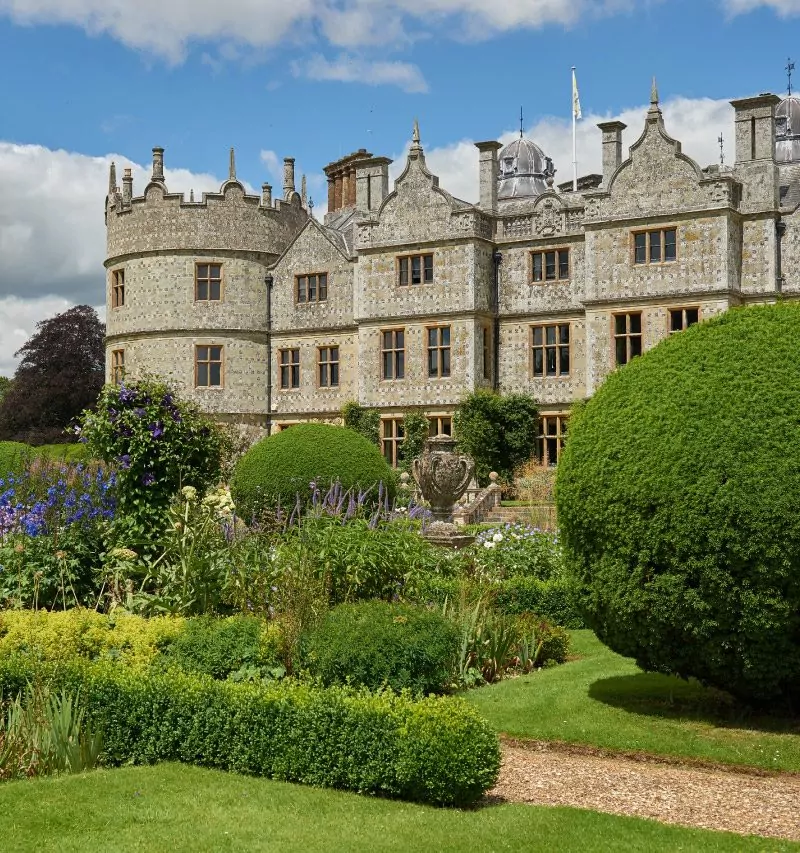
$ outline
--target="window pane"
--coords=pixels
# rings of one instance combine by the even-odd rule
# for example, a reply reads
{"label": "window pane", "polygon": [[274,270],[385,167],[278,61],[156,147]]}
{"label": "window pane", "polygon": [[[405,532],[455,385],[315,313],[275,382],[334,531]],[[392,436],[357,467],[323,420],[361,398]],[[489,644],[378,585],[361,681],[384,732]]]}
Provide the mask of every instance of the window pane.
{"label": "window pane", "polygon": [[699,309],[696,308],[692,309],[686,309],[685,313],[686,317],[686,327],[698,323],[699,319]]}
{"label": "window pane", "polygon": [[330,365],[330,384],[333,386],[339,386],[339,367],[338,362],[335,362]]}
{"label": "window pane", "polygon": [[211,300],[219,301],[221,298],[221,282],[218,280],[212,280],[211,284],[210,297]]}
{"label": "window pane", "polygon": [[382,338],[382,345],[383,349],[390,349],[392,340],[392,332],[384,332]]}
{"label": "window pane", "polygon": [[649,233],[650,245],[650,262],[661,262],[661,232],[655,231]]}
{"label": "window pane", "polygon": [[208,386],[208,367],[207,363],[199,363],[197,366],[197,384],[200,386]]}
{"label": "window pane", "polygon": [[533,342],[535,346],[543,343],[543,327],[534,327],[533,332]]}
{"label": "window pane", "polygon": [[545,329],[546,334],[545,341],[546,339],[546,344],[551,345],[556,343],[556,335],[557,327],[553,326],[547,326]]}
{"label": "window pane", "polygon": [[213,264],[215,265],[210,265],[210,276],[217,279],[221,278],[221,265],[217,264]]}
{"label": "window pane", "polygon": [[614,317],[615,323],[615,335],[621,335],[626,333],[626,319],[625,315],[618,315]]}
{"label": "window pane", "polygon": [[432,377],[438,375],[438,350],[433,349],[428,351],[428,375]]}
{"label": "window pane", "polygon": [[664,261],[672,261],[676,260],[676,229],[669,229],[664,232]]}
{"label": "window pane", "polygon": [[400,349],[404,347],[404,330],[400,330],[395,333],[395,344],[396,348]]}
{"label": "window pane", "polygon": [[297,280],[298,302],[306,302],[307,298],[307,282],[306,277],[299,277]]}
{"label": "window pane", "polygon": [[616,365],[623,365],[627,363],[627,342],[626,338],[617,338],[615,342],[616,356]]}
{"label": "window pane", "polygon": [[300,383],[299,366],[294,364],[291,368],[292,384],[293,388],[299,387]]}
{"label": "window pane", "polygon": [[556,252],[547,252],[545,254],[546,280],[554,280],[556,277]]}
{"label": "window pane", "polygon": [[646,262],[646,234],[642,233],[635,235],[635,254],[634,261],[638,264],[642,264]]}
{"label": "window pane", "polygon": [[641,314],[637,313],[628,315],[629,321],[629,330],[632,334],[636,334],[641,333]]}
{"label": "window pane", "polygon": [[444,349],[441,351],[442,357],[441,361],[442,371],[442,376],[446,377],[450,376],[450,349]]}
{"label": "window pane", "polygon": [[554,438],[549,438],[546,440],[547,450],[547,464],[554,467],[557,463],[558,455],[558,440]]}
{"label": "window pane", "polygon": [[570,339],[570,329],[569,325],[562,325],[558,327],[559,331],[559,342],[563,344],[568,344]]}
{"label": "window pane", "polygon": [[544,372],[543,366],[544,362],[544,356],[543,349],[539,348],[533,351],[533,376],[543,376]]}
{"label": "window pane", "polygon": [[339,347],[337,346],[330,348],[330,361],[339,361]]}
{"label": "window pane", "polygon": [[323,301],[327,299],[327,274],[322,274],[319,278],[319,300]]}
{"label": "window pane", "polygon": [[411,284],[421,284],[421,260],[420,256],[413,256],[411,259]]}
{"label": "window pane", "polygon": [[559,252],[559,279],[569,279],[569,250],[563,250]]}
{"label": "window pane", "polygon": [[428,346],[431,347],[436,346],[438,337],[438,329],[432,328],[427,330],[428,332]]}
{"label": "window pane", "polygon": [[313,275],[308,277],[308,301],[311,302],[316,301],[316,293],[317,277]]}
{"label": "window pane", "polygon": [[641,336],[631,336],[629,340],[630,340],[630,353],[631,357],[641,355],[642,349]]}
{"label": "window pane", "polygon": [[292,349],[291,352],[292,359],[291,359],[293,364],[299,364],[300,359],[299,356],[300,352],[299,349]]}
{"label": "window pane", "polygon": [[683,327],[683,311],[679,309],[675,310],[670,310],[670,331],[680,331]]}
{"label": "window pane", "polygon": [[546,368],[548,376],[556,376],[556,347],[546,347]]}
{"label": "window pane", "polygon": [[396,353],[396,377],[394,378],[400,379],[404,378],[404,351],[401,350]]}
{"label": "window pane", "polygon": [[448,436],[452,436],[452,419],[449,417],[440,418],[440,433]]}
{"label": "window pane", "polygon": [[441,336],[441,341],[442,345],[446,346],[450,346],[450,334],[451,330],[449,326],[448,327],[444,327],[440,330]]}
{"label": "window pane", "polygon": [[533,255],[533,281],[541,281],[543,277],[542,272],[542,263],[543,257],[541,253],[538,253]]}
{"label": "window pane", "polygon": [[425,255],[424,258],[424,279],[426,283],[431,283],[433,280],[433,255]]}
{"label": "window pane", "polygon": [[208,300],[208,284],[207,279],[203,281],[197,281],[197,300]]}
{"label": "window pane", "polygon": [[219,386],[221,383],[221,363],[212,363],[210,366],[210,385],[215,386]]}
{"label": "window pane", "polygon": [[209,273],[209,269],[208,265],[198,265],[197,270],[197,278],[208,278]]}
{"label": "window pane", "polygon": [[198,346],[196,350],[196,357],[198,361],[207,361],[209,357],[209,348],[202,346]]}
{"label": "window pane", "polygon": [[570,347],[562,346],[559,349],[559,373],[562,375],[567,375],[570,371],[569,348]]}
{"label": "window pane", "polygon": [[400,280],[399,282],[402,287],[408,284],[409,264],[409,258],[401,258],[399,262],[400,274]]}
{"label": "window pane", "polygon": [[393,378],[392,368],[393,364],[393,358],[391,352],[385,352],[383,355],[383,378],[388,379]]}

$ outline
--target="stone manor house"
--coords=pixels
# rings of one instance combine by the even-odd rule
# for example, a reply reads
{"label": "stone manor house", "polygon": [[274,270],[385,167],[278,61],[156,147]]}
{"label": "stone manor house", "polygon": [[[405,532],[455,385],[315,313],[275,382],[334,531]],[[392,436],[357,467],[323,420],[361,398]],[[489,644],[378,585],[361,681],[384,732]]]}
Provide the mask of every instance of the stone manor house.
{"label": "stone manor house", "polygon": [[402,175],[389,187],[389,160],[361,150],[328,165],[328,211],[321,225],[295,188],[294,161],[288,157],[280,198],[264,183],[261,196],[249,195],[236,177],[232,151],[229,179],[199,201],[166,190],[162,148],[153,149],[153,175],[140,196],[134,196],[130,170],[125,170],[120,191],[112,164],[107,202],[107,377],[110,382],[145,371],[168,376],[184,394],[221,419],[273,430],[311,419],[335,421],[348,400],[381,411],[384,454],[394,462],[402,435],[402,412],[413,407],[430,418],[432,433],[452,431],[452,410],[466,393],[483,387],[531,394],[540,405],[539,454],[551,465],[559,458],[571,402],[592,394],[608,373],[675,332],[736,305],[800,296],[800,99],[764,94],[735,101],[735,164],[700,168],[666,132],[654,83],[650,106],[641,135],[623,160],[620,121],[599,124],[603,174],[556,186],[552,159],[523,136],[504,147],[493,141],[477,143],[480,198],[476,205],[451,196],[427,167],[417,126]]}

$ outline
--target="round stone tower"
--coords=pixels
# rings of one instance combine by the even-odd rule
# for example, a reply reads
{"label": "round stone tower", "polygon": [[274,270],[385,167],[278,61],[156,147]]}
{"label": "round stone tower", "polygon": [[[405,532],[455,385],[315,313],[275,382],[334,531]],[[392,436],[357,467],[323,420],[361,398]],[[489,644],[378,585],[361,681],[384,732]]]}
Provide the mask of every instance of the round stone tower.
{"label": "round stone tower", "polygon": [[132,174],[126,168],[120,192],[112,163],[106,207],[107,243],[107,381],[119,381],[125,376],[135,378],[147,372],[168,378],[181,394],[221,420],[263,426],[267,419],[267,301],[266,271],[306,222],[308,214],[295,187],[294,160],[285,159],[283,197],[273,201],[271,187],[264,183],[261,197],[248,194],[236,177],[234,155],[231,149],[229,176],[217,193],[204,193],[200,201],[185,201],[182,193],[169,193],[164,180],[164,149],[153,148],[152,177],[140,196],[134,196]]}

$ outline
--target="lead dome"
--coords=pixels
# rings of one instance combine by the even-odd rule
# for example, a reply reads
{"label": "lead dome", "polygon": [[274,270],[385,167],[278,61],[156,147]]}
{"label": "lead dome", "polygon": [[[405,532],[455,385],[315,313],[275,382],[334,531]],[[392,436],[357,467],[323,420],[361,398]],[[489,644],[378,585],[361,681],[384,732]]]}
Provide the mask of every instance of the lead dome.
{"label": "lead dome", "polygon": [[800,98],[793,95],[787,95],[777,107],[775,113],[776,161],[780,163],[800,162]]}
{"label": "lead dome", "polygon": [[507,145],[499,153],[498,199],[511,199],[538,196],[549,188],[547,180],[552,178],[555,173],[551,159],[545,155],[541,148],[532,141],[521,136]]}

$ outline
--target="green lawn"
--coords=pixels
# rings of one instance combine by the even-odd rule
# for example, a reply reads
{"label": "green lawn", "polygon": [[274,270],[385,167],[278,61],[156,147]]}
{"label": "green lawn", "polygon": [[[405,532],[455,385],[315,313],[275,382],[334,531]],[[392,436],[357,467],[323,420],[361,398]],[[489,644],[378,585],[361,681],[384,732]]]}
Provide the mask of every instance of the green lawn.
{"label": "green lawn", "polygon": [[631,750],[800,772],[800,721],[747,716],[740,709],[724,707],[717,693],[677,678],[641,672],[632,661],[615,654],[599,642],[591,631],[572,631],[574,649],[581,659],[557,667],[469,692],[466,697],[499,731],[515,737],[587,744],[613,749]]}
{"label": "green lawn", "polygon": [[19,851],[70,853],[74,851],[171,851],[280,851],[284,853],[331,853],[335,851],[404,851],[481,853],[485,851],[550,851],[585,853],[612,851],[798,851],[800,845],[662,825],[652,821],[611,816],[573,809],[512,805],[492,806],[469,812],[444,810],[280,783],[180,765],[98,771],[81,776],[0,784],[0,837],[4,853]]}

